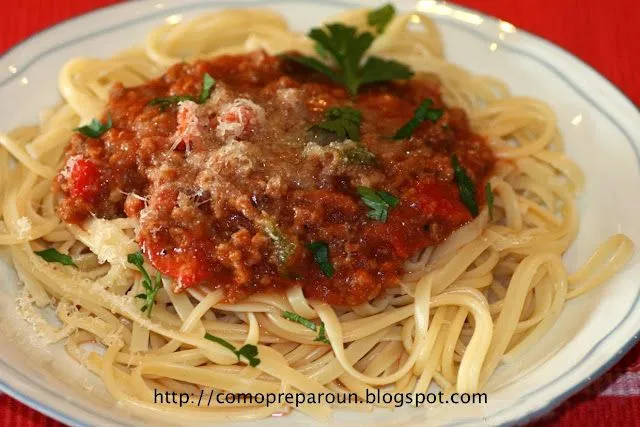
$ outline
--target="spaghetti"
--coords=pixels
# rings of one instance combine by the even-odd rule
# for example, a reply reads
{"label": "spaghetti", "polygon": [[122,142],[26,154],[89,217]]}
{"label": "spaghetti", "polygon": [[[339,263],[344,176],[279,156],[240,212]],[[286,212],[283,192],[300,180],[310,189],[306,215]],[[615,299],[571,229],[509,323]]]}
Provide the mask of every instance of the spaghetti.
{"label": "spaghetti", "polygon": [[[110,87],[117,82],[127,87],[144,84],[177,62],[263,49],[272,54],[294,51],[313,56],[312,41],[289,30],[282,17],[266,10],[230,10],[201,16],[189,22],[163,25],[150,33],[144,45],[106,60],[80,58],[69,61],[60,72],[59,87],[65,103],[44,113],[39,125],[18,128],[0,138],[0,198],[1,202],[0,245],[7,246],[24,289],[17,303],[23,315],[49,343],[64,340],[69,354],[101,377],[112,396],[132,411],[169,420],[219,421],[261,418],[290,411],[290,407],[238,404],[200,408],[191,405],[178,409],[153,403],[153,390],[239,392],[365,393],[367,389],[383,387],[394,392],[425,392],[433,381],[447,393],[480,391],[500,363],[515,361],[553,325],[567,300],[580,296],[612,277],[631,258],[633,243],[623,234],[612,236],[574,273],[567,272],[561,258],[578,233],[579,219],[575,198],[585,182],[581,171],[565,154],[553,111],[540,100],[511,96],[504,84],[493,78],[474,75],[444,60],[442,43],[435,25],[424,15],[413,13],[396,15],[373,43],[368,53],[406,63],[415,71],[437,74],[445,103],[465,110],[474,131],[487,137],[498,160],[489,181],[495,197],[491,214],[486,206],[473,221],[452,233],[443,243],[425,250],[408,262],[399,286],[385,290],[372,301],[346,309],[305,298],[301,286],[291,287],[284,294],[260,293],[226,304],[223,291],[192,287],[181,293],[173,292],[171,279],[163,277],[149,317],[140,309],[142,302],[134,297],[145,289],[144,279],[128,257],[139,249],[133,240],[140,225],[135,219],[89,219],[80,226],[62,223],[50,187],[74,128],[102,114]],[[329,20],[372,32],[367,10],[353,10]],[[49,263],[36,253],[50,247],[70,256],[74,266]],[[259,364],[204,336],[216,336],[240,350],[245,345],[256,346]],[[319,419],[326,419],[334,408],[327,405],[306,406],[297,409]],[[324,327],[320,341],[317,330],[282,317],[286,312]],[[47,323],[42,312],[53,307],[62,326]],[[93,351],[86,345],[97,343],[103,351]]]}

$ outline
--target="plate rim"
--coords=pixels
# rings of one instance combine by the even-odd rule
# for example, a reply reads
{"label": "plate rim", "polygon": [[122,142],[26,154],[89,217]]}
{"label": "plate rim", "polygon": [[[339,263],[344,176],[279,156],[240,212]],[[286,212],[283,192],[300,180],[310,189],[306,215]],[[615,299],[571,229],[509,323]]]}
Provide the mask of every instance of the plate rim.
{"label": "plate rim", "polygon": [[[563,392],[556,394],[537,409],[509,419],[505,423],[520,425],[537,419],[559,406],[569,398],[593,382],[607,371],[640,341],[640,327],[603,363],[594,363],[597,368]],[[142,8],[154,3],[154,0],[146,0],[133,3],[126,1],[100,7],[55,23],[30,35],[0,54],[0,64],[6,61],[11,56],[36,44],[54,30],[64,26],[73,26],[75,22],[110,11],[129,8],[134,4]],[[591,72],[598,82],[614,90],[618,96],[615,101],[621,101],[631,107],[635,114],[640,114],[640,107],[616,85],[599,72],[596,68],[562,47],[530,31],[515,27],[518,33],[540,44],[543,48],[564,56]],[[61,422],[73,425],[89,425],[73,417],[71,412],[58,409],[13,387],[0,374],[0,390],[33,409]],[[510,46],[504,45],[539,62],[563,79],[581,96],[602,113],[625,134],[638,160],[640,160],[640,147],[636,144],[626,128],[604,111],[567,76],[545,60],[532,53]],[[224,0],[215,0],[210,2],[192,1],[185,3],[172,3],[170,8],[148,12],[136,18],[89,33],[90,36],[99,33],[109,33],[117,28],[133,25],[134,21],[148,20],[171,12],[232,3]],[[640,291],[636,296],[634,303],[625,317],[597,342],[593,347],[573,368],[580,366],[620,327],[625,324],[640,301]],[[471,8],[438,0],[434,3],[445,5],[453,10],[459,10],[475,14],[490,22],[497,24],[504,21],[497,17]],[[0,80],[0,89],[37,62],[37,56],[44,52],[41,50],[34,55],[30,55],[18,69]],[[234,6],[268,6],[275,3],[298,3],[293,0],[248,0],[233,3]],[[47,395],[55,397],[48,389],[43,389],[34,381],[14,368],[2,359],[0,364],[11,369],[22,378],[17,380],[44,391]],[[345,8],[366,5],[362,0],[326,0],[324,3]],[[567,371],[533,391],[520,397],[525,399],[549,387],[570,371]],[[482,31],[458,22],[457,27],[488,40],[488,36]],[[84,34],[53,44],[58,48],[78,41],[88,35]],[[98,414],[71,401],[66,401],[74,407],[106,421],[102,414]],[[414,9],[417,2],[405,0],[390,0],[397,5],[411,5]],[[459,420],[448,425],[466,425],[471,421]],[[439,24],[452,22],[437,16],[433,17]],[[506,408],[491,414],[492,419],[511,408]],[[314,0],[303,0],[311,4]]]}

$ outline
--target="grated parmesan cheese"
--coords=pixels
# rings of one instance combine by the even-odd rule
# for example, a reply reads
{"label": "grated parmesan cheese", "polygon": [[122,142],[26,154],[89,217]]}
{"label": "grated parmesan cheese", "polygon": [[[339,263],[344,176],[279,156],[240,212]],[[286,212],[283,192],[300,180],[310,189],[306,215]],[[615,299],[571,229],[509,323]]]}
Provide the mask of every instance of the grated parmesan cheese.
{"label": "grated parmesan cheese", "polygon": [[113,346],[122,347],[124,344],[124,342],[121,331],[114,331],[105,336],[105,337],[103,341],[106,346],[109,347]]}
{"label": "grated parmesan cheese", "polygon": [[173,138],[173,142],[171,150],[175,150],[181,142],[185,143],[187,152],[189,150],[191,142],[196,138],[201,138],[202,134],[199,125],[199,105],[193,101],[188,100],[179,102],[177,116],[177,128]]}
{"label": "grated parmesan cheese", "polygon": [[75,226],[71,226],[72,233],[93,252],[97,255],[99,263],[108,262],[113,265],[119,265],[126,268],[128,264],[127,258],[128,254],[136,252],[138,248],[137,244],[119,227],[111,221],[107,220],[94,218],[86,223],[85,230]]}
{"label": "grated parmesan cheese", "polygon": [[277,90],[276,95],[277,99],[282,102],[286,106],[292,108],[299,108],[302,104],[302,92],[300,89],[292,88],[282,88]]}
{"label": "grated parmesan cheese", "polygon": [[77,161],[82,158],[82,155],[76,155],[69,157],[69,158],[65,164],[64,168],[60,171],[61,176],[68,180],[70,178],[71,174],[72,171]]}
{"label": "grated parmesan cheese", "polygon": [[248,176],[250,172],[254,169],[254,159],[257,159],[259,154],[256,147],[245,142],[239,141],[231,141],[219,149],[212,155],[207,163],[211,171],[217,171],[217,175],[226,170],[233,170],[243,176]]}
{"label": "grated parmesan cheese", "polygon": [[266,194],[271,197],[278,198],[284,196],[288,188],[287,182],[279,175],[275,175],[270,177],[266,184],[265,193]]}
{"label": "grated parmesan cheese", "polygon": [[32,224],[30,219],[27,217],[23,216],[18,219],[15,224],[17,228],[17,231],[19,238],[24,238],[28,237],[30,233],[32,228]]}
{"label": "grated parmesan cheese", "polygon": [[350,140],[346,140],[343,142],[332,142],[329,144],[323,146],[313,142],[307,143],[303,151],[303,155],[309,159],[313,159],[322,163],[322,173],[328,175],[333,175],[341,173],[345,168],[344,156],[341,153],[346,149],[354,146],[356,143]]}
{"label": "grated parmesan cheese", "polygon": [[215,113],[220,105],[228,103],[232,101],[233,97],[232,93],[226,86],[223,82],[217,81],[214,89],[209,98],[204,106],[207,114]]}
{"label": "grated parmesan cheese", "polygon": [[221,106],[218,116],[218,124],[216,130],[217,136],[224,140],[229,141],[236,140],[251,133],[255,132],[264,126],[265,120],[265,112],[263,108],[247,98],[239,98],[230,103]]}

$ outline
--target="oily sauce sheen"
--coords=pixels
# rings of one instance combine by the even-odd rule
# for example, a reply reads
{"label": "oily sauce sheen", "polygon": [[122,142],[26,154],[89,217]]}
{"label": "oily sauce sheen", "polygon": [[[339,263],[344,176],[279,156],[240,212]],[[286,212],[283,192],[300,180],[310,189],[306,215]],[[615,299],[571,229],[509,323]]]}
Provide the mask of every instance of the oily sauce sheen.
{"label": "oily sauce sheen", "polygon": [[[279,291],[300,284],[306,296],[336,305],[353,306],[371,300],[388,287],[396,286],[403,271],[403,263],[426,247],[438,244],[473,217],[460,199],[450,160],[454,153],[476,185],[476,201],[484,203],[483,186],[495,159],[484,138],[472,133],[463,110],[443,106],[437,80],[425,75],[406,81],[363,86],[356,97],[350,97],[345,88],[292,62],[260,52],[172,66],[162,77],[131,89],[116,84],[111,92],[103,123],[109,113],[114,126],[97,140],[75,133],[55,185],[60,195],[58,210],[63,221],[79,224],[91,216],[108,219],[130,217],[141,221],[137,240],[150,262],[163,274],[175,279],[177,291],[197,285],[223,289],[230,303],[258,292]],[[360,145],[308,130],[322,121],[328,107],[354,107],[362,112]],[[399,199],[399,206],[390,209],[385,223],[368,217],[369,210],[356,191],[358,185],[389,192]],[[445,112],[437,122],[424,121],[408,140],[392,140],[394,133],[413,117],[414,110],[428,97]],[[199,96],[205,72],[217,80],[207,103],[187,101],[164,108],[148,105],[154,98],[181,95]],[[308,247],[311,242],[326,242],[335,274],[326,278]],[[362,147],[375,156],[362,161]]]}

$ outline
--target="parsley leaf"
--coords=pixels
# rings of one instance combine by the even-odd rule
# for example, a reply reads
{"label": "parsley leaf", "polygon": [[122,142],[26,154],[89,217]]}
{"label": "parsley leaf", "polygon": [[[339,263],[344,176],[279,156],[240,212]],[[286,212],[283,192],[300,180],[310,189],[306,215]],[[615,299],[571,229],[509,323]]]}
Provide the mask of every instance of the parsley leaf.
{"label": "parsley leaf", "polygon": [[200,91],[200,95],[198,98],[198,104],[204,104],[211,95],[211,91],[216,84],[216,80],[207,73],[205,73],[202,79],[202,88]]}
{"label": "parsley leaf", "polygon": [[473,216],[477,216],[479,211],[477,203],[475,199],[475,187],[473,182],[467,174],[465,169],[461,166],[456,155],[454,154],[451,159],[455,180],[457,184],[461,200],[463,203],[469,210]]}
{"label": "parsley leaf", "polygon": [[324,323],[322,323],[318,331],[318,336],[314,341],[322,342],[327,344],[331,344],[327,336],[326,335],[326,331]]}
{"label": "parsley leaf", "polygon": [[295,61],[326,75],[332,80],[345,86],[352,95],[356,95],[360,86],[367,83],[409,78],[413,76],[413,72],[408,66],[392,60],[386,60],[371,56],[362,67],[361,65],[364,55],[371,45],[375,37],[371,32],[358,33],[357,27],[348,26],[334,22],[323,28],[313,28],[308,36],[316,42],[316,51],[320,52],[322,57],[332,57],[339,70],[334,70],[316,58],[299,55],[285,55],[286,58]]}
{"label": "parsley leaf", "polygon": [[364,146],[358,143],[352,147],[344,148],[343,153],[344,157],[347,163],[351,164],[360,165],[376,165],[377,161],[375,155],[371,152]]}
{"label": "parsley leaf", "polygon": [[136,298],[145,299],[145,304],[141,307],[141,311],[145,312],[149,318],[150,317],[156,296],[162,285],[162,279],[160,273],[157,273],[154,281],[153,281],[144,267],[144,258],[141,252],[139,251],[135,253],[129,254],[127,258],[128,262],[136,266],[143,276],[142,285],[144,289],[144,293],[136,295]]}
{"label": "parsley leaf", "polygon": [[314,46],[315,51],[316,51],[321,58],[328,59],[330,58],[330,55],[322,45],[316,43]]}
{"label": "parsley leaf", "polygon": [[265,233],[272,241],[275,255],[278,262],[281,266],[286,265],[289,259],[294,253],[296,249],[296,244],[287,237],[278,227],[273,218],[264,218],[257,221]]}
{"label": "parsley leaf", "polygon": [[427,120],[435,123],[443,114],[443,110],[431,108],[433,101],[430,99],[425,99],[414,112],[414,117],[408,121],[405,125],[400,128],[393,137],[393,139],[397,140],[410,138],[413,133],[421,123]]}
{"label": "parsley leaf", "polygon": [[208,73],[205,73],[203,79],[202,87],[201,92],[198,99],[198,104],[204,104],[209,98],[212,90],[216,83],[215,79],[211,77]]}
{"label": "parsley leaf", "polygon": [[493,219],[494,195],[493,194],[492,188],[490,182],[487,182],[485,188],[485,192],[489,214],[490,220],[494,220]]}
{"label": "parsley leaf", "polygon": [[387,219],[389,209],[396,207],[399,203],[399,199],[386,191],[372,189],[368,187],[359,186],[357,190],[363,202],[371,209],[368,213],[368,217],[384,223]]}
{"label": "parsley leaf", "polygon": [[94,118],[90,123],[90,124],[72,129],[90,138],[97,139],[110,129],[112,128],[112,119],[110,113],[107,117],[107,121],[104,125]]}
{"label": "parsley leaf", "polygon": [[219,337],[212,335],[206,332],[204,338],[217,343],[228,349],[233,352],[237,355],[235,346],[223,339]]}
{"label": "parsley leaf", "polygon": [[329,256],[329,249],[327,243],[320,241],[310,243],[306,247],[313,253],[314,261],[319,265],[320,269],[325,276],[329,278],[333,276],[334,272],[334,268],[330,261]]}
{"label": "parsley leaf", "polygon": [[378,57],[372,56],[367,61],[361,69],[361,75],[359,85],[367,84],[371,83],[402,79],[408,79],[413,76],[413,72],[405,65],[393,60],[386,60]]}
{"label": "parsley leaf", "polygon": [[360,111],[351,107],[336,107],[330,108],[325,112],[326,121],[313,126],[310,130],[317,128],[325,130],[336,134],[339,140],[350,139],[354,141],[360,141],[360,136],[359,127],[362,120],[362,115]]}
{"label": "parsley leaf", "polygon": [[192,101],[202,105],[207,101],[216,82],[208,73],[204,73],[201,91],[197,99],[196,97],[189,95],[177,95],[165,97],[160,97],[152,99],[147,105],[152,106],[159,106],[162,111],[171,106],[184,101]]}
{"label": "parsley leaf", "polygon": [[162,111],[171,106],[179,103],[183,101],[195,101],[195,97],[188,95],[177,95],[173,96],[154,98],[146,105],[153,106],[159,106]]}
{"label": "parsley leaf", "polygon": [[[332,80],[338,83],[342,83],[342,79],[341,75],[333,70],[323,62],[315,58],[302,55],[283,55],[286,59],[294,61],[313,69],[319,72],[328,76]],[[325,52],[325,58],[331,55],[320,45],[316,44],[316,50],[321,52]]]}
{"label": "parsley leaf", "polygon": [[257,346],[250,344],[244,344],[236,353],[240,360],[240,356],[244,356],[248,360],[251,367],[257,366],[261,361],[260,359],[256,357],[258,354],[258,350]]}
{"label": "parsley leaf", "polygon": [[144,267],[144,258],[141,252],[140,251],[127,255],[127,261],[136,266],[140,270],[143,275],[143,279],[150,283],[151,279],[148,273]]}
{"label": "parsley leaf", "polygon": [[70,255],[63,254],[54,248],[49,248],[44,250],[33,252],[42,258],[46,261],[52,263],[58,263],[63,265],[67,265],[76,266],[76,265]]}
{"label": "parsley leaf", "polygon": [[369,25],[376,28],[377,33],[379,34],[383,33],[386,27],[390,22],[395,15],[395,7],[391,4],[387,4],[379,8],[369,11],[367,16]]}
{"label": "parsley leaf", "polygon": [[286,319],[300,324],[310,330],[315,331],[317,330],[317,325],[310,320],[293,312],[287,311],[282,312],[282,317]]}
{"label": "parsley leaf", "polygon": [[250,366],[254,367],[260,364],[260,359],[256,357],[258,355],[258,351],[257,346],[250,344],[246,344],[239,349],[236,349],[234,345],[219,337],[212,335],[206,332],[204,338],[217,343],[228,349],[234,353],[240,362],[240,357],[243,356],[246,358]]}
{"label": "parsley leaf", "polygon": [[320,326],[310,320],[303,317],[295,313],[287,311],[283,311],[282,316],[286,319],[298,323],[307,328],[315,332],[318,332],[318,336],[313,340],[315,341],[322,342],[328,344],[330,343],[326,336],[324,324],[322,322]]}

